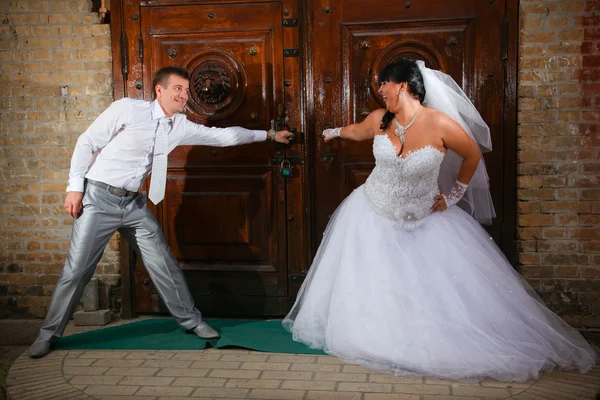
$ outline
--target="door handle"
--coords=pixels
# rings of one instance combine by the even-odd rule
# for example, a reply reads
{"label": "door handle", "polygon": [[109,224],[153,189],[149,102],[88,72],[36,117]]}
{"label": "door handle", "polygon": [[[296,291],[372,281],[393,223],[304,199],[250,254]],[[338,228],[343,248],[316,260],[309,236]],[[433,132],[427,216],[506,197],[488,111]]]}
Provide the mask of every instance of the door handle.
{"label": "door handle", "polygon": [[[287,130],[293,134],[289,139],[290,142],[294,140],[295,140],[299,133],[301,135],[301,131],[300,133],[297,132],[297,128],[295,127],[291,127]],[[284,129],[276,129],[275,126],[276,124],[274,120],[271,120],[271,129],[278,131]]]}
{"label": "door handle", "polygon": [[[334,139],[324,143],[322,150],[326,153],[321,155],[321,161],[324,163],[335,163],[337,156],[336,152],[337,148],[334,144]],[[324,121],[323,126],[323,131],[327,129],[332,129],[334,125],[328,121]],[[323,137],[321,133],[320,137]]]}
{"label": "door handle", "polygon": [[293,133],[293,136],[289,139],[290,141],[291,142],[296,140],[297,138],[301,144],[303,141],[303,136],[302,132],[298,132],[296,127],[291,127],[287,130],[289,130],[289,132]]}

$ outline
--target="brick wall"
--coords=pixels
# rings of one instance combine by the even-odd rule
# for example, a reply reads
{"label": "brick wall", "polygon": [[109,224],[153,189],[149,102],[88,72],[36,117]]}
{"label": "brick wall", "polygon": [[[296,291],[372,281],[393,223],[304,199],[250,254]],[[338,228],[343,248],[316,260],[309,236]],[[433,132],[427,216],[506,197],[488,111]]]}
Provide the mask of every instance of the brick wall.
{"label": "brick wall", "polygon": [[[0,317],[44,316],[52,289],[63,263],[70,234],[71,219],[64,214],[62,204],[70,157],[76,138],[112,99],[109,27],[99,23],[97,14],[91,13],[91,0],[21,0],[0,2],[0,102],[1,106],[0,135],[0,237],[4,238],[0,245]],[[600,169],[600,140],[597,132],[600,98],[600,52],[599,1],[522,0],[520,13],[518,203],[519,270],[541,294],[550,307],[575,326],[600,328],[600,194],[598,173]],[[119,310],[118,297],[113,296],[119,283],[117,242],[114,238],[98,269],[102,287],[103,306]],[[61,98],[61,86],[68,86],[68,98]]]}
{"label": "brick wall", "polygon": [[598,126],[600,115],[600,1],[536,0],[521,0],[520,5],[520,37],[518,130],[518,226],[520,271],[541,294],[547,304],[571,324],[579,327],[600,328],[600,140]]}
{"label": "brick wall", "polygon": [[[72,219],[64,213],[63,202],[72,150],[78,136],[112,100],[112,74],[109,25],[101,24],[97,13],[91,13],[91,0],[0,0],[0,7],[0,238],[0,317],[43,317],[66,255]],[[113,239],[97,271],[101,284],[102,307],[119,308],[118,302],[112,299],[119,280],[118,243]],[[62,86],[68,91],[66,97],[61,96]]]}

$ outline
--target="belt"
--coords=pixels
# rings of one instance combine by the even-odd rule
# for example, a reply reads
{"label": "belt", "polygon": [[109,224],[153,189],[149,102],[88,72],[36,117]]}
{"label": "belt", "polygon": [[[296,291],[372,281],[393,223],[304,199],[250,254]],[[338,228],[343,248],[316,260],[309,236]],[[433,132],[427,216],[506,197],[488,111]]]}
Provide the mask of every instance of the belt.
{"label": "belt", "polygon": [[112,186],[105,183],[89,179],[86,179],[88,183],[93,185],[104,189],[108,192],[114,195],[122,197],[128,197],[135,196],[139,193],[138,192],[128,191],[128,190]]}

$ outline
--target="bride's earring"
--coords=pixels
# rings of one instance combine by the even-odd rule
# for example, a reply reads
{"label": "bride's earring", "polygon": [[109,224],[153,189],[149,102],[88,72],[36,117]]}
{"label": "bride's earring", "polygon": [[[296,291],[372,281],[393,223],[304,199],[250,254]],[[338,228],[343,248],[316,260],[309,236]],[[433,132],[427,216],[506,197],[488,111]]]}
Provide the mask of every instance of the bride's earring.
{"label": "bride's earring", "polygon": [[404,102],[404,91],[400,91],[399,95],[400,95],[401,98]]}

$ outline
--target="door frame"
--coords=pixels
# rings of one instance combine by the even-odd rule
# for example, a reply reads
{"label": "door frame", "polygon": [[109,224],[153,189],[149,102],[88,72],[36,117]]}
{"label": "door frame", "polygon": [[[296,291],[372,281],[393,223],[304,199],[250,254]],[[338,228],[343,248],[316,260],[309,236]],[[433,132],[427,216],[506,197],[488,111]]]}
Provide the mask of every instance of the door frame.
{"label": "door frame", "polygon": [[[299,20],[295,29],[284,29],[284,48],[298,48],[298,57],[284,59],[285,95],[287,126],[296,128],[299,139],[287,149],[287,156],[298,157],[299,163],[295,166],[300,177],[285,190],[289,193],[293,192],[300,201],[294,201],[288,196],[287,210],[288,228],[286,232],[288,244],[289,306],[293,303],[316,250],[314,244],[313,219],[315,215],[314,197],[311,191],[311,181],[314,174],[315,155],[308,150],[314,148],[316,140],[320,140],[318,133],[306,131],[308,127],[314,126],[314,95],[311,47],[315,39],[310,34],[312,21],[308,18],[312,6],[319,0],[280,0],[283,9],[287,11],[282,18]],[[504,215],[500,247],[511,264],[515,267],[517,260],[516,224],[517,216],[517,163],[518,48],[519,0],[506,0],[505,10],[503,51],[505,58],[504,95],[504,147],[503,162],[504,174],[502,207]],[[111,0],[111,35],[114,94],[115,100],[125,97],[143,98],[142,69],[140,59],[143,55],[140,48],[140,6],[147,6],[155,2],[144,0]],[[135,317],[134,278],[133,271],[137,258],[122,236],[119,241],[122,294],[121,317],[126,319]],[[215,4],[232,2],[227,0],[214,0]],[[291,224],[297,228],[290,229]]]}
{"label": "door frame", "polygon": [[504,118],[505,122],[504,139],[504,167],[505,171],[504,178],[504,203],[505,221],[502,231],[503,244],[502,249],[509,262],[516,268],[517,262],[517,144],[518,79],[519,22],[519,0],[506,0],[505,19],[505,48],[506,64],[504,80]]}

